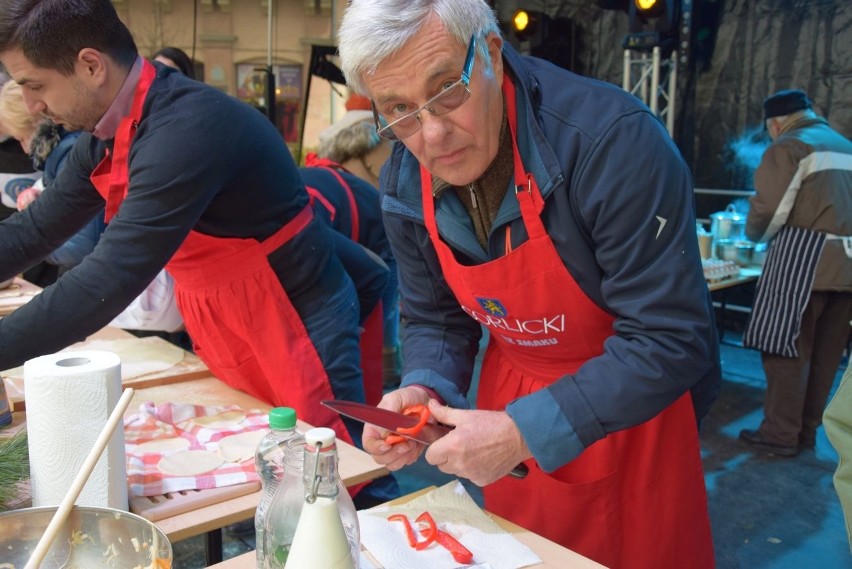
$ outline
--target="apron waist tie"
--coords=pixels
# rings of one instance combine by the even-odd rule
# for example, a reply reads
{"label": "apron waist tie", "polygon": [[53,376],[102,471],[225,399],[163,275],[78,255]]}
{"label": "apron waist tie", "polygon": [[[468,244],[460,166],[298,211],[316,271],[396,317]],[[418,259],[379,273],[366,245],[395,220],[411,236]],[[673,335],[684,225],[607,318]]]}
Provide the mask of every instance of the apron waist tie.
{"label": "apron waist tie", "polygon": [[[268,266],[267,256],[281,247],[306,228],[313,218],[313,210],[309,203],[300,212],[273,235],[261,242],[251,239],[238,239],[251,243],[251,246],[211,258],[205,255],[205,263],[199,263],[197,257],[178,260],[174,259],[167,264],[166,269],[174,275],[179,282],[180,288],[187,291],[193,291],[217,288],[234,282],[234,274],[247,276],[256,271]],[[228,238],[219,238],[203,235],[196,235],[195,237],[227,242]],[[221,267],[228,267],[228,271],[223,271]]]}

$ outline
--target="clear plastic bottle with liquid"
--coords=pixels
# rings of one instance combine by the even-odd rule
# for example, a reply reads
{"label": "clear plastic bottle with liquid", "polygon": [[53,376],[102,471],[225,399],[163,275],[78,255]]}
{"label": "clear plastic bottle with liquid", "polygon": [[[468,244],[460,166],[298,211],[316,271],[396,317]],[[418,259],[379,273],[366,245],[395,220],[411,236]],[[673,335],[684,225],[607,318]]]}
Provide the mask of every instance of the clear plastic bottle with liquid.
{"label": "clear plastic bottle with liquid", "polygon": [[263,546],[265,542],[264,535],[265,517],[271,502],[284,476],[284,465],[285,443],[292,438],[301,436],[296,429],[296,413],[294,409],[287,407],[275,407],[269,413],[269,421],[270,431],[259,441],[255,455],[255,466],[261,481],[262,489],[261,495],[255,516],[255,529],[257,565],[259,569],[263,567],[265,552]]}
{"label": "clear plastic bottle with liquid", "polygon": [[[264,522],[263,536],[264,540],[263,548],[266,553],[263,564],[257,566],[266,569],[283,569],[290,549],[301,512],[305,496],[305,487],[303,477],[305,439],[302,435],[289,439],[284,446],[284,476],[269,505]],[[260,552],[260,542],[256,549]]]}
{"label": "clear plastic bottle with liquid", "polygon": [[[284,482],[273,501],[267,521],[267,547],[274,552],[275,562],[285,561],[283,565],[267,565],[268,569],[283,567],[287,569],[353,569],[359,566],[360,552],[360,533],[356,509],[339,476],[336,437],[333,430],[326,428],[316,428],[306,432],[302,463],[301,508],[296,525],[292,525],[293,505],[286,502],[292,501],[294,483],[288,484],[291,471],[286,472]],[[281,534],[292,535],[290,543],[276,541]],[[290,507],[289,513],[279,511],[278,506],[282,503]],[[279,532],[279,528],[285,525],[287,530]],[[267,560],[274,556],[268,555]]]}

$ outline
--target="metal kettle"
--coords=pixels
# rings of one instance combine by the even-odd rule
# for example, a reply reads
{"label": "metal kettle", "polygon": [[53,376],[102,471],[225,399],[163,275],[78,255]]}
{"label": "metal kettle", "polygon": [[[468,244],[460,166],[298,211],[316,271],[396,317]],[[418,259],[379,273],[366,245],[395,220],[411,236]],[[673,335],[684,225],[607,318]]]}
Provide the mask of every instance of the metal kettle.
{"label": "metal kettle", "polygon": [[741,240],[745,239],[745,232],[746,216],[737,212],[735,205],[732,203],[726,207],[725,211],[714,213],[709,216],[711,223],[711,231],[715,241],[724,240]]}

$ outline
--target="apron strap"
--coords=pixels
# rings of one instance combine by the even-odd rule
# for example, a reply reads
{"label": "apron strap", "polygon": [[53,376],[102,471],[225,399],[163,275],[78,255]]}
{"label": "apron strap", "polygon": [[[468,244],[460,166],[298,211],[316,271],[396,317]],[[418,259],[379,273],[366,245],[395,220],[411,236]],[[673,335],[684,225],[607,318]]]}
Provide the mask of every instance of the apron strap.
{"label": "apron strap", "polygon": [[128,158],[132,139],[142,115],[142,108],[148,91],[156,75],[156,70],[151,63],[143,59],[143,68],[135,91],[130,113],[122,119],[117,130],[111,160],[111,165],[108,194],[106,200],[105,220],[108,222],[117,212],[126,194],[129,176]]}
{"label": "apron strap", "polygon": [[[515,88],[507,74],[504,74],[503,87],[513,150],[515,195],[518,200],[522,217],[530,239],[540,238],[548,236],[540,215],[545,205],[537,183],[533,176],[525,170],[517,143],[517,117]],[[432,177],[430,172],[420,164],[421,190],[423,199],[424,221],[430,236],[435,243],[440,242],[435,217],[434,198],[432,194]]]}

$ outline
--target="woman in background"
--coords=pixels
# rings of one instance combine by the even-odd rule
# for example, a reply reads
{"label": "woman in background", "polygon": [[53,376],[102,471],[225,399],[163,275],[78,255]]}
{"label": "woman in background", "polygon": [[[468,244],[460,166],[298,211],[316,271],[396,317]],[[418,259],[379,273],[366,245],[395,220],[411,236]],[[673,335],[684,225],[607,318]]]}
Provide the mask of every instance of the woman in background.
{"label": "woman in background", "polygon": [[165,65],[174,68],[178,70],[191,79],[195,79],[194,67],[194,63],[187,53],[177,47],[167,46],[155,53],[152,59]]}

